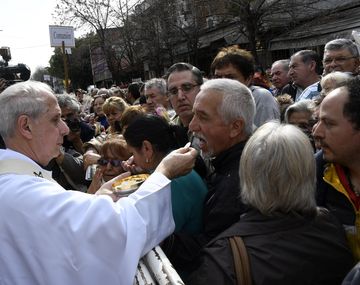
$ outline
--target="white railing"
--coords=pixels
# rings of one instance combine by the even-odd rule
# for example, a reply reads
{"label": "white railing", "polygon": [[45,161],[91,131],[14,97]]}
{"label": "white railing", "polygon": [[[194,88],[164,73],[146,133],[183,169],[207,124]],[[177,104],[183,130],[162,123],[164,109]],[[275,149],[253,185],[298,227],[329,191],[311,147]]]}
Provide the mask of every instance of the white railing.
{"label": "white railing", "polygon": [[134,282],[134,285],[158,285],[185,285],[178,274],[175,270],[167,257],[160,247],[157,246],[144,256],[139,262]]}

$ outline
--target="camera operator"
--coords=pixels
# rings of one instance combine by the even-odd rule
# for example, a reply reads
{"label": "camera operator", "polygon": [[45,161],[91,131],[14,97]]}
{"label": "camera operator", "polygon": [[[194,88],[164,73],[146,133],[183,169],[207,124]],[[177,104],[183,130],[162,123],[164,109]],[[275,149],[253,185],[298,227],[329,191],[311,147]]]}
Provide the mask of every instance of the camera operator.
{"label": "camera operator", "polygon": [[89,141],[94,137],[95,133],[94,129],[81,119],[80,115],[81,107],[79,102],[73,97],[67,94],[62,94],[60,95],[56,95],[62,114],[62,118],[66,123],[70,130],[69,134],[64,137],[64,141],[63,145],[66,151],[73,150],[79,153],[83,154],[83,143]]}
{"label": "camera operator", "polygon": [[73,189],[85,192],[89,183],[85,179],[85,173],[83,165],[82,151],[83,142],[86,142],[93,138],[94,134],[94,129],[80,119],[80,104],[75,98],[67,94],[59,94],[61,95],[56,95],[61,111],[62,118],[66,123],[69,128],[69,133],[64,139],[63,148],[60,155],[55,159],[51,160],[46,169],[52,171],[52,175],[55,180],[66,189]]}

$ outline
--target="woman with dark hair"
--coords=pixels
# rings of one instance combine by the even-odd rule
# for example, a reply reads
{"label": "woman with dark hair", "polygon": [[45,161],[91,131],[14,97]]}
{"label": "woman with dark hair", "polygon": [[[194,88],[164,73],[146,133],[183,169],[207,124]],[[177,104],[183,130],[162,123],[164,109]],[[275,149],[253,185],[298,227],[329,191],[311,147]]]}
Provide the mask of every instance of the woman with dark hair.
{"label": "woman with dark hair", "polygon": [[[148,173],[152,173],[163,158],[172,150],[178,147],[177,138],[177,126],[169,125],[166,120],[160,117],[152,115],[145,115],[139,117],[131,123],[126,129],[124,133],[124,137],[130,151],[133,155],[133,162],[136,166],[141,168]],[[207,191],[207,187],[199,175],[193,169],[189,174],[172,180],[171,185],[172,203],[172,207],[175,224],[175,232],[199,233],[202,227],[202,212],[203,204]]]}

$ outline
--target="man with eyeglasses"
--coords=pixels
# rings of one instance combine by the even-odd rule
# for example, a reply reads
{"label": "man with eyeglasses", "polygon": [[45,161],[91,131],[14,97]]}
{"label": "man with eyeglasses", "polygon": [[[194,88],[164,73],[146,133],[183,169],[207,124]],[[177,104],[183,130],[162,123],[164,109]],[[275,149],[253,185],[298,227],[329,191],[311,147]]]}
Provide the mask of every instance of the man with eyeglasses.
{"label": "man with eyeglasses", "polygon": [[359,55],[359,51],[357,45],[349,39],[341,38],[330,41],[325,45],[324,52],[323,61],[324,71],[323,75],[325,75],[335,71],[347,72],[355,75],[359,73],[360,60]]}
{"label": "man with eyeglasses", "polygon": [[169,68],[165,77],[167,81],[167,88],[171,103],[177,115],[174,119],[176,124],[181,125],[187,128],[189,124],[193,117],[193,106],[195,98],[199,91],[200,87],[203,83],[203,78],[202,74],[200,70],[194,66],[188,63],[178,62],[180,63],[176,63]]}
{"label": "man with eyeglasses", "polygon": [[[200,86],[204,83],[202,72],[196,67],[188,63],[183,62],[179,62],[172,65],[167,71],[164,77],[167,82],[167,90],[170,102],[176,114],[172,119],[172,123],[183,127],[183,141],[179,141],[180,144],[185,144],[189,141],[192,141],[192,135],[188,127],[194,115],[193,111],[193,107],[195,99],[200,90]],[[201,156],[198,156],[194,168],[197,173],[203,178],[208,174],[209,170]],[[192,144],[192,146],[197,147]]]}

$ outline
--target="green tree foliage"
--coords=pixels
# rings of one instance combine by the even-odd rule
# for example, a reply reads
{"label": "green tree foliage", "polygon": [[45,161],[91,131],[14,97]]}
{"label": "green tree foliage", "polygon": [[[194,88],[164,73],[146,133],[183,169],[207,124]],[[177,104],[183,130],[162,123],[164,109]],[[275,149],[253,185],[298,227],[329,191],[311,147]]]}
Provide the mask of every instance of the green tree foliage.
{"label": "green tree foliage", "polygon": [[61,50],[61,48],[56,48],[54,49],[54,53],[51,57],[49,63],[50,64],[49,71],[50,75],[56,77],[60,78],[64,78],[64,67],[63,56]]}
{"label": "green tree foliage", "polygon": [[[89,46],[92,41],[97,38],[92,34],[90,34],[80,39],[76,39],[76,47],[72,49],[71,54],[66,55],[68,64],[70,84],[73,89],[80,88],[84,89],[89,85],[93,84],[91,67]],[[49,71],[50,75],[56,77],[60,78],[64,78],[64,61],[63,54],[60,47],[55,49],[54,55],[50,58],[50,66]]]}

